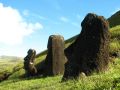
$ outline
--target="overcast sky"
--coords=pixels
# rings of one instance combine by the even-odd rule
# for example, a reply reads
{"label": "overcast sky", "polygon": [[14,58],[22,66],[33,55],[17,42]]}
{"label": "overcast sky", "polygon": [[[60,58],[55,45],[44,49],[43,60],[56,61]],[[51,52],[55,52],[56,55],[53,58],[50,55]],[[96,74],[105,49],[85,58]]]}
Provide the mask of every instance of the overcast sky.
{"label": "overcast sky", "polygon": [[48,38],[50,35],[57,34],[63,35],[65,39],[67,39],[80,33],[81,28],[80,24],[83,19],[87,13],[91,12],[100,15],[104,16],[106,18],[110,17],[112,14],[119,10],[120,10],[120,0],[71,0],[0,0],[0,55],[20,56],[24,57],[25,56],[28,49],[31,48],[35,49],[38,53],[46,49],[47,47]]}

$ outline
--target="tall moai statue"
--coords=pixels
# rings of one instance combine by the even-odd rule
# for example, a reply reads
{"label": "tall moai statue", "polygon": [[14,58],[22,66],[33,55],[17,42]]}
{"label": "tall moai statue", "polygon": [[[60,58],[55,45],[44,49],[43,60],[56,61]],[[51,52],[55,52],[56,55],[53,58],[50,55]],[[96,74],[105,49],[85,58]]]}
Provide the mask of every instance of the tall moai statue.
{"label": "tall moai statue", "polygon": [[63,74],[64,72],[64,65],[65,61],[64,48],[65,48],[64,43],[64,38],[60,35],[51,35],[49,38],[47,47],[48,49],[47,55],[45,61],[44,65],[45,67],[44,71],[46,72],[43,74],[47,76],[48,75],[54,76],[55,75]]}
{"label": "tall moai statue", "polygon": [[34,65],[35,58],[36,54],[36,51],[33,49],[29,49],[27,53],[28,54],[24,59],[24,68],[26,72],[26,75],[29,76],[33,76],[37,74],[37,71]]}
{"label": "tall moai statue", "polygon": [[94,71],[98,72],[102,72],[106,70],[107,70],[109,61],[109,42],[110,38],[109,31],[109,25],[107,21],[103,16],[99,16],[95,14],[89,13],[84,19],[81,24],[82,28],[82,30],[80,34],[78,36],[74,43],[72,43],[69,47],[65,49],[65,53],[68,60],[66,64],[65,65],[65,70],[63,78],[63,80],[72,79],[78,78],[80,73],[83,72],[87,75],[89,75]]}

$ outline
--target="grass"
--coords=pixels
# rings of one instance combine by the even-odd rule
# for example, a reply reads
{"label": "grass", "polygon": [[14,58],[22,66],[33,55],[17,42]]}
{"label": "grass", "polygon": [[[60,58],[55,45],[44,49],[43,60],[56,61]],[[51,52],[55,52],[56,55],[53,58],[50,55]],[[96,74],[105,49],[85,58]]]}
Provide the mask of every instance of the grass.
{"label": "grass", "polygon": [[[100,74],[94,73],[93,75],[86,77],[82,77],[78,80],[70,80],[66,82],[61,82],[61,80],[62,76],[50,77],[43,78],[39,77],[25,78],[20,77],[23,75],[24,75],[25,72],[23,68],[23,63],[21,63],[16,66],[17,70],[17,71],[12,74],[8,79],[9,80],[4,81],[1,83],[0,84],[0,90],[63,90],[61,89],[66,90],[120,90],[120,58],[112,58],[115,60],[109,66],[109,70],[103,73],[98,73]],[[119,50],[120,50],[120,26],[116,26],[116,27],[111,28],[110,33],[111,33],[110,48],[110,52],[115,52]],[[46,56],[47,50],[46,50],[37,55],[35,64],[38,65],[39,65],[40,62],[44,60]],[[75,40],[77,36],[75,36],[71,38],[70,39],[65,41],[65,46],[67,47]]]}
{"label": "grass", "polygon": [[12,69],[20,65],[18,64],[22,62],[23,61],[17,61],[15,62],[7,60],[2,61],[4,60],[0,60],[0,74],[3,72],[12,72],[14,70]]}
{"label": "grass", "polygon": [[119,25],[117,26],[116,26],[110,29],[111,35],[111,39],[118,39],[119,41],[120,37],[120,25]]}
{"label": "grass", "polygon": [[117,52],[119,52],[120,50],[120,25],[117,26],[112,28],[111,29],[110,31],[111,35],[110,48],[110,52],[114,52],[112,53]]}
{"label": "grass", "polygon": [[116,90],[119,90],[120,86],[120,73],[119,75],[120,69],[120,59],[116,58],[114,63],[111,63],[109,67],[109,70],[107,72],[96,74],[95,72],[92,76],[84,77],[80,78],[78,81],[74,80],[70,80],[66,82],[61,82],[61,80],[62,76],[50,77],[42,78],[38,77],[28,78],[10,79],[1,83],[0,84],[0,90],[63,90],[61,89],[66,90],[114,90],[112,89]]}
{"label": "grass", "polygon": [[[1,78],[5,76],[4,75],[8,74],[6,75],[10,74],[10,75],[18,71],[18,69],[20,69],[24,66],[20,63],[23,63],[22,60],[18,59],[16,61],[13,57],[13,59],[10,57],[11,58],[7,57],[8,58],[4,57],[6,58],[1,58],[0,61],[0,80],[1,82]],[[18,74],[18,76],[19,76],[19,75]]]}

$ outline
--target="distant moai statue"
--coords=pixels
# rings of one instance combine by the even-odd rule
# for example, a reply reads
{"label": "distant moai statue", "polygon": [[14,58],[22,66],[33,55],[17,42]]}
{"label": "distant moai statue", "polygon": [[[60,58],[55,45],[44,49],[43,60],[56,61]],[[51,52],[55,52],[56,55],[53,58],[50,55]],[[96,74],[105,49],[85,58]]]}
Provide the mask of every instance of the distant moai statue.
{"label": "distant moai statue", "polygon": [[65,65],[65,70],[63,78],[63,80],[72,79],[78,78],[80,73],[82,72],[86,74],[84,75],[89,75],[94,71],[100,72],[103,71],[107,70],[109,61],[109,43],[110,39],[109,30],[109,25],[107,21],[103,16],[99,16],[95,14],[89,13],[84,19],[81,24],[82,28],[82,30],[80,34],[78,36],[74,43],[72,43],[69,47],[65,49],[65,54],[68,60],[66,64]]}
{"label": "distant moai statue", "polygon": [[62,74],[64,73],[64,66],[65,60],[64,47],[65,49],[64,42],[64,38],[60,35],[51,35],[49,38],[48,43],[48,47],[47,45],[48,50],[46,58],[44,62],[44,75],[46,76],[50,75],[51,76]]}
{"label": "distant moai statue", "polygon": [[28,54],[24,59],[24,68],[26,72],[26,75],[29,76],[33,76],[37,74],[37,71],[34,65],[35,58],[36,54],[36,51],[33,49],[29,49],[27,53]]}

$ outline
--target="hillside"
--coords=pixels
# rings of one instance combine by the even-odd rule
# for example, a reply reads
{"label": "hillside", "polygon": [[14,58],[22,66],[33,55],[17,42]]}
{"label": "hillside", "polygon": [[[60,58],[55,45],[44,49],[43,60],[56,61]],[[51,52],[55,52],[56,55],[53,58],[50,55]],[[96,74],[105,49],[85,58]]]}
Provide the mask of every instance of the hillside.
{"label": "hillside", "polygon": [[[117,26],[110,29],[111,35],[110,51],[111,55],[112,54],[119,52],[117,51],[120,50],[120,40],[119,42],[120,36],[120,25]],[[39,67],[40,62],[44,60],[46,56],[47,50],[46,50],[42,52],[37,54],[36,57],[35,66],[38,67]],[[23,67],[22,69],[23,63],[20,64],[16,67],[22,68],[20,70],[13,74],[10,78],[18,78],[20,76],[24,75],[24,72],[25,74]],[[73,41],[74,43],[75,38],[76,40],[77,35],[65,41],[65,47],[68,47]]]}
{"label": "hillside", "polygon": [[108,17],[109,24],[110,22],[110,27],[114,27],[115,26],[120,25],[120,11],[119,11],[114,14],[109,18]]}
{"label": "hillside", "polygon": [[9,56],[0,56],[0,73],[4,72],[2,71],[7,71],[11,72],[13,66],[14,68],[18,63],[22,62],[22,58],[21,57]]}
{"label": "hillside", "polygon": [[[63,89],[72,90],[104,90],[119,90],[120,86],[120,73],[119,75],[120,69],[120,59],[118,58],[113,57],[113,64],[112,62],[109,66],[109,70],[104,73],[98,73],[100,74],[95,73],[91,76],[86,77],[82,77],[77,81],[69,81],[61,83],[61,80],[62,76],[50,77],[42,78],[38,77],[28,78],[17,78],[25,73],[23,69],[21,69],[9,77],[9,79],[1,83],[0,84],[0,90],[15,90],[19,88],[19,90],[26,90],[24,89],[31,90],[59,90]],[[120,43],[119,39],[120,35],[120,26],[115,26],[117,27],[111,28],[110,33],[111,31],[111,41],[110,48],[111,52],[116,52],[116,50],[120,50]],[[40,56],[35,59],[37,59],[37,63],[36,64],[45,58],[45,52],[44,53],[38,55]],[[69,44],[74,41],[75,37],[72,38],[66,41],[66,45]]]}
{"label": "hillside", "polygon": [[0,60],[3,61],[8,60],[6,61],[11,61],[15,62],[16,61],[17,63],[17,60],[21,60],[23,58],[21,57],[12,56],[8,56],[2,55],[4,56],[0,56]]}
{"label": "hillside", "polygon": [[[4,77],[4,78],[10,75],[16,71],[16,69],[18,69],[20,65],[19,64],[23,62],[21,57],[15,57],[15,56],[0,56],[0,81],[1,81],[1,77]],[[4,77],[4,76],[6,76]]]}

